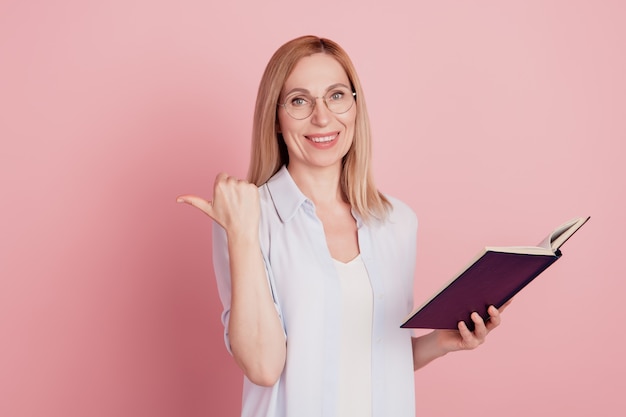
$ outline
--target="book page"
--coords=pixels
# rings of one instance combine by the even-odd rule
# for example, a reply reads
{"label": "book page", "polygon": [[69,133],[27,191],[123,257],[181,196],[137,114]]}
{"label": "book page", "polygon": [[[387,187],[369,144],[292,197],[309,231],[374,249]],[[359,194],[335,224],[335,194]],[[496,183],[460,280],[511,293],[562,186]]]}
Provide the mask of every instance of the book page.
{"label": "book page", "polygon": [[573,219],[557,228],[541,242],[537,245],[551,250],[554,252],[557,250],[591,217],[582,217],[580,218]]}
{"label": "book page", "polygon": [[551,255],[554,253],[550,247],[536,246],[509,246],[507,247],[486,247],[485,250],[488,251],[506,253],[522,254],[533,255]]}

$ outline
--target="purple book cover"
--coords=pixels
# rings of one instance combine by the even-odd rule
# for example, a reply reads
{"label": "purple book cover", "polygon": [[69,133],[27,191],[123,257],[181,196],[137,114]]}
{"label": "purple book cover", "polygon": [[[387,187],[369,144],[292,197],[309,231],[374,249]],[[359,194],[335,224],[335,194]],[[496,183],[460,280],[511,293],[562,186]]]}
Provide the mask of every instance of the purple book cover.
{"label": "purple book cover", "polygon": [[553,255],[534,255],[488,251],[446,287],[407,319],[400,327],[407,328],[448,329],[457,329],[459,321],[463,320],[471,331],[474,327],[469,315],[474,311],[480,314],[484,320],[488,319],[487,308],[491,305],[499,308],[558,259],[562,256],[559,250]]}

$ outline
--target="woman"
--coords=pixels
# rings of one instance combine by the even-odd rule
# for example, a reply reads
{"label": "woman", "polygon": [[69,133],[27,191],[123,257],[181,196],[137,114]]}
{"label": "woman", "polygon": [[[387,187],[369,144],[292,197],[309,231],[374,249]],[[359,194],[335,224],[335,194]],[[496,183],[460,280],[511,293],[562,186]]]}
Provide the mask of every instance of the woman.
{"label": "woman", "polygon": [[177,199],[201,209],[220,225],[213,228],[213,258],[220,297],[224,306],[225,343],[245,375],[242,416],[414,416],[414,370],[451,351],[474,348],[483,342],[488,332],[500,323],[499,310],[490,307],[491,320],[486,324],[474,313],[475,330],[471,333],[462,321],[457,331],[436,331],[417,338],[398,326],[413,308],[413,282],[417,220],[409,206],[377,191],[371,173],[371,142],[368,118],[363,92],[353,65],[342,47],[327,39],[307,36],[292,40],[279,48],[270,60],[261,81],[255,109],[251,160],[247,182],[220,173],[216,178],[212,202],[190,194]]}

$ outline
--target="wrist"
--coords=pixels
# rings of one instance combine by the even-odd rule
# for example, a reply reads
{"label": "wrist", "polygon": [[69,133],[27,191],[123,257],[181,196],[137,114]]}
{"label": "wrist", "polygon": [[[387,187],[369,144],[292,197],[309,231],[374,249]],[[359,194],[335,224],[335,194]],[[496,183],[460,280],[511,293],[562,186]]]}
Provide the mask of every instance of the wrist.
{"label": "wrist", "polygon": [[259,239],[258,228],[252,230],[252,228],[243,228],[245,229],[227,231],[226,234],[229,245],[238,246],[242,245],[245,246],[254,245],[258,245]]}
{"label": "wrist", "polygon": [[419,369],[434,360],[444,356],[452,350],[447,348],[446,344],[443,344],[438,330],[433,331],[433,332],[417,337],[412,338],[413,357],[415,370]]}

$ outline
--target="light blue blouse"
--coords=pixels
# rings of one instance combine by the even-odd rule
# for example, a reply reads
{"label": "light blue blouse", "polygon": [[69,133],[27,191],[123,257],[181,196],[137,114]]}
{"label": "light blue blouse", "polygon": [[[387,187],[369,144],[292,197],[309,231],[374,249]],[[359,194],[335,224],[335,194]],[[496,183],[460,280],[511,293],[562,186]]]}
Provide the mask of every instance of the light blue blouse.
{"label": "light blue blouse", "polygon": [[[286,336],[287,354],[285,368],[277,383],[271,387],[262,387],[254,384],[244,377],[242,417],[307,417],[336,416],[338,405],[338,387],[341,311],[339,278],[327,246],[322,223],[316,216],[314,204],[301,193],[286,168],[282,167],[268,182],[259,188],[261,205],[260,241],[269,283]],[[366,224],[356,215],[359,248],[369,276],[373,293],[372,363],[363,366],[371,366],[372,382],[372,417],[414,417],[414,378],[410,330],[398,327],[413,308],[413,285],[416,249],[417,218],[412,210],[402,202],[389,197],[394,209],[384,222],[373,221]],[[225,231],[214,222],[213,233],[213,260],[220,298],[224,308],[222,316],[226,346],[230,350],[228,331],[231,295],[229,264]]]}

